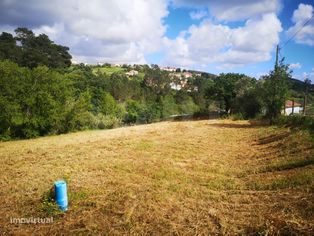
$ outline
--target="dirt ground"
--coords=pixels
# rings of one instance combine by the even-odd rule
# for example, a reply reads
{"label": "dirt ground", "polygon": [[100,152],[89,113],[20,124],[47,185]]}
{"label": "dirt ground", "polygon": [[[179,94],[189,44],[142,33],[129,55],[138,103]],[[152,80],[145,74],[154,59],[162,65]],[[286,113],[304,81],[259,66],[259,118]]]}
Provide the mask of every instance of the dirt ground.
{"label": "dirt ground", "polygon": [[[164,122],[109,130],[87,131],[28,140],[5,142],[0,143],[0,235],[6,235],[175,235],[314,235],[314,149],[313,138],[307,132],[259,125],[245,121],[215,120]],[[68,182],[69,200],[69,210],[65,213],[60,213],[48,196],[54,182],[59,179],[64,179]],[[53,217],[53,223],[41,224],[19,224],[11,222],[13,218],[32,218]]]}

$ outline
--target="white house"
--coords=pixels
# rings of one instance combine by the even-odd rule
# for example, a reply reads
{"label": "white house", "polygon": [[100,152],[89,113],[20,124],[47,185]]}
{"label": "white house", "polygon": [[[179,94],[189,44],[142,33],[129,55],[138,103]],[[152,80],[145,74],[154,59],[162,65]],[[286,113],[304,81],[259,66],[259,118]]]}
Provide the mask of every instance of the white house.
{"label": "white house", "polygon": [[133,76],[138,75],[139,72],[135,70],[131,70],[131,71],[124,73],[128,76]]}
{"label": "white house", "polygon": [[287,100],[285,103],[285,107],[283,112],[285,115],[300,114],[303,112],[303,108],[301,104],[290,100]]}
{"label": "white house", "polygon": [[160,69],[165,71],[174,72],[176,71],[176,68],[175,67],[171,67],[167,66],[168,67],[160,67]]}

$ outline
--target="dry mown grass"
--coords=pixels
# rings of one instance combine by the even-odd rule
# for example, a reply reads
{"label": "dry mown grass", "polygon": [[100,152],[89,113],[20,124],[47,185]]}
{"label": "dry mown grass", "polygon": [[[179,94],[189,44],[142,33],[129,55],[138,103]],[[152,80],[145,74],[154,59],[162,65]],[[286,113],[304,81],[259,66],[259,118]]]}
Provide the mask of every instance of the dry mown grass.
{"label": "dry mown grass", "polygon": [[[271,235],[281,234],[310,235],[314,229],[314,190],[313,141],[307,133],[252,125],[244,121],[238,122],[213,120],[207,121],[167,122],[103,131],[90,131],[23,141],[0,143],[0,233],[7,235],[13,234],[38,235],[42,234],[89,235],[97,234],[114,235],[126,234],[137,235],[230,235],[238,234]],[[70,210],[65,214],[59,214],[42,202],[55,180],[66,177],[69,184]],[[10,224],[10,217],[43,217],[54,215],[54,224]]]}

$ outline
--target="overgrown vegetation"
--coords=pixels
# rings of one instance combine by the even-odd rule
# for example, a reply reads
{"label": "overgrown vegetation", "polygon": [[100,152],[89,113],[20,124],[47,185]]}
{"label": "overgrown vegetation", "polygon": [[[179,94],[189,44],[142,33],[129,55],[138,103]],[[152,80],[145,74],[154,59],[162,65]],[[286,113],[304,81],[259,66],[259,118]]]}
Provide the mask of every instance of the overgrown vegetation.
{"label": "overgrown vegetation", "polygon": [[287,126],[293,128],[297,128],[309,130],[312,133],[314,133],[314,118],[310,116],[295,115],[293,116],[281,116],[277,117],[274,121],[274,124],[281,126]]}

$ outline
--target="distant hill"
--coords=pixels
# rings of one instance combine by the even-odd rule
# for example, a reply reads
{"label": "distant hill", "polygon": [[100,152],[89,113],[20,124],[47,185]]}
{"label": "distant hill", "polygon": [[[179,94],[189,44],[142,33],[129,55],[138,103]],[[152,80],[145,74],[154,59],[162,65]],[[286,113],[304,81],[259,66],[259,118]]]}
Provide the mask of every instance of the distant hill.
{"label": "distant hill", "polygon": [[218,77],[218,75],[202,71],[192,70],[188,70],[189,72],[197,74],[202,74],[202,76],[209,78],[214,78]]}
{"label": "distant hill", "polygon": [[[305,90],[305,84],[304,82],[294,78],[291,78],[289,81],[291,87],[290,88],[296,92],[299,93],[303,93]],[[311,84],[310,89],[310,90],[314,90],[314,84]]]}

